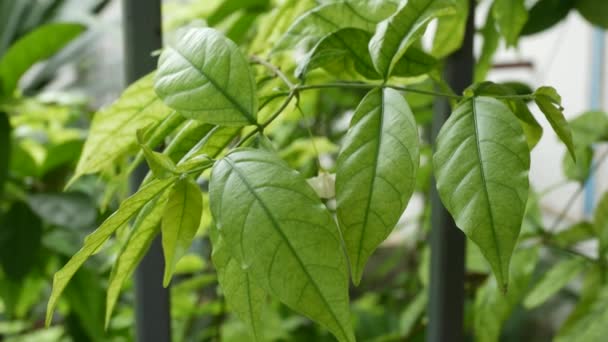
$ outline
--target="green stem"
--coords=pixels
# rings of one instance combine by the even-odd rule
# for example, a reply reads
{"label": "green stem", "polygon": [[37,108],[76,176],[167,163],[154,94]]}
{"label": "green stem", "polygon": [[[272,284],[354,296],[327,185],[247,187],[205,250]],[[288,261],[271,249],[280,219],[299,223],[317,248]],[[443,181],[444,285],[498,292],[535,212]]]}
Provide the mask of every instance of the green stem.
{"label": "green stem", "polygon": [[276,66],[261,58],[257,56],[254,55],[250,57],[250,60],[254,63],[261,65],[267,68],[283,81],[288,87],[289,89],[293,89],[294,85],[284,73]]}
{"label": "green stem", "polygon": [[382,87],[394,89],[399,91],[415,93],[432,96],[437,96],[458,99],[462,99],[462,96],[445,93],[429,91],[413,88],[388,84],[370,84],[350,82],[336,82],[332,83],[309,85],[298,85],[293,88],[296,91],[301,91],[317,89],[334,88],[366,89],[370,89]]}

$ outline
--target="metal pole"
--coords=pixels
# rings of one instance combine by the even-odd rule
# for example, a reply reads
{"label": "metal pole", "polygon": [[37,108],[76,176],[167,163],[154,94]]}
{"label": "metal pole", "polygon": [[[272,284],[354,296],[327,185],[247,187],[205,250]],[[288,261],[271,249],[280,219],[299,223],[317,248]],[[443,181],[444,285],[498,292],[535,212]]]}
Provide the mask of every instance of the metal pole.
{"label": "metal pole", "polygon": [[[137,341],[144,341],[167,342],[171,340],[169,290],[162,287],[164,264],[164,260],[160,238],[156,238],[137,269],[135,279],[136,331]],[[125,73],[127,83],[131,83],[152,71],[156,68],[157,60],[152,56],[152,52],[161,48],[162,44],[161,0],[122,0],[125,58]],[[136,190],[147,173],[146,167],[143,163],[135,171],[131,180],[132,191]]]}
{"label": "metal pole", "polygon": [[[465,236],[456,226],[452,218],[440,201],[435,185],[433,183],[431,195],[431,223],[432,227],[430,239],[431,251],[431,260],[429,302],[429,323],[427,335],[427,342],[460,342],[464,340],[463,325],[465,268]],[[444,77],[456,93],[460,93],[473,82],[474,55],[473,50],[475,0],[470,0],[469,11],[464,40],[461,48],[448,57],[445,66]],[[448,102],[443,99],[437,102],[434,116],[432,134],[432,141],[435,141],[440,128],[447,119],[451,110]]]}

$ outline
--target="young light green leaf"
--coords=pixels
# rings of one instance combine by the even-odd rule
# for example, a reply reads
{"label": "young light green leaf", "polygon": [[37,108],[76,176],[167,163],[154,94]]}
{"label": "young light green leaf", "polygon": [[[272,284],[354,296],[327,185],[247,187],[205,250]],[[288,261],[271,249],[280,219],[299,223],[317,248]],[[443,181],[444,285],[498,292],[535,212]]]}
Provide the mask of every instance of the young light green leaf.
{"label": "young light green leaf", "polygon": [[169,143],[163,152],[163,153],[168,155],[173,161],[177,162],[215,127],[214,125],[206,124],[197,121],[191,120],[186,123]]}
{"label": "young light green leaf", "polygon": [[218,281],[224,293],[228,307],[245,323],[248,328],[250,334],[254,341],[265,341],[263,315],[267,300],[267,294],[264,289],[254,282],[248,270],[242,268],[240,263],[236,259],[231,256],[229,248],[215,227],[209,231],[213,246],[212,257],[212,261],[218,273]]}
{"label": "young light green leaf", "polygon": [[122,247],[112,268],[109,281],[106,298],[106,305],[105,322],[106,330],[109,325],[112,313],[125,281],[131,277],[136,267],[143,258],[157,235],[160,231],[160,222],[165,209],[169,192],[165,189],[159,196],[146,204],[139,213],[134,223],[128,239]]}
{"label": "young light green leaf", "polygon": [[608,2],[603,0],[576,0],[575,3],[576,8],[581,15],[588,21],[594,25],[599,26],[605,29],[608,29],[608,16],[605,14],[608,13]]}
{"label": "young light green leaf", "polygon": [[528,19],[528,12],[525,6],[525,0],[495,0],[493,5],[491,14],[494,18],[500,32],[505,39],[508,46],[516,46],[520,33]]}
{"label": "young light green leaf", "polygon": [[539,87],[535,93],[535,102],[544,114],[547,119],[558,136],[566,146],[572,158],[576,160],[576,156],[573,141],[571,130],[562,112],[562,109],[555,106],[556,105],[560,106],[561,102],[561,98],[553,87]]}
{"label": "young light green leaf", "polygon": [[288,167],[285,163],[272,153],[259,150],[239,149],[229,154],[213,166],[210,184],[210,199],[211,209],[218,228],[239,264],[269,293],[293,309],[309,317],[327,328],[341,341],[355,341],[349,313],[347,261],[342,249],[339,232],[331,215],[301,175]]}
{"label": "young light green leaf", "polygon": [[455,11],[453,14],[444,16],[439,18],[431,52],[433,56],[440,58],[447,56],[458,49],[461,45],[463,41],[465,32],[467,19],[469,11],[469,0],[455,0]]}
{"label": "young light green leaf", "polygon": [[535,285],[531,291],[526,297],[524,301],[525,306],[530,309],[538,306],[543,303],[556,293],[567,284],[569,283],[572,278],[582,271],[583,271],[586,265],[585,260],[581,258],[572,258],[574,259],[565,260],[560,262],[555,265],[547,272],[543,276]]}
{"label": "young light green leaf", "polygon": [[497,100],[485,97],[477,97],[466,100],[458,106],[444,125],[438,135],[433,161],[438,192],[443,203],[454,218],[457,225],[479,248],[491,266],[499,284],[505,291],[508,283],[510,258],[518,238],[528,198],[530,154],[523,132],[516,118],[507,106]]}
{"label": "young light green leaf", "polygon": [[56,304],[61,294],[72,277],[85,261],[101,247],[117,229],[124,225],[147,203],[155,198],[174,182],[175,178],[160,180],[155,180],[124,201],[120,206],[118,210],[102,223],[97,230],[92,233],[85,239],[83,247],[54,275],[52,292],[47,306],[46,321],[46,325],[50,324]]}
{"label": "young light green leaf", "polygon": [[256,86],[252,71],[247,59],[235,44],[216,30],[208,28],[190,28],[185,31],[173,46],[167,47],[160,56],[158,69],[155,79],[155,89],[160,98],[170,107],[178,111],[186,117],[208,123],[229,126],[240,126],[256,124],[257,108]]}
{"label": "young light green leaf", "polygon": [[356,109],[350,128],[344,139],[343,146],[337,161],[336,182],[337,215],[351,265],[352,278],[355,284],[359,283],[367,260],[381,242],[387,238],[403,213],[413,192],[419,163],[419,140],[416,122],[406,101],[398,91],[388,89],[375,89],[369,92]]}
{"label": "young light green leaf", "polygon": [[602,197],[598,203],[596,207],[594,213],[594,230],[599,240],[599,248],[600,258],[603,260],[608,249],[608,191]]}
{"label": "young light green leaf", "polygon": [[475,341],[499,341],[502,326],[509,317],[514,308],[519,304],[525,295],[530,283],[531,277],[539,257],[539,250],[535,247],[531,247],[519,250],[513,255],[512,280],[509,290],[505,295],[495,279],[489,278],[483,286],[477,292],[474,304],[474,318],[473,322],[475,338]]}
{"label": "young light green leaf", "polygon": [[[142,139],[137,138],[140,145],[145,145],[150,150],[157,147],[179,126],[187,120],[187,119],[177,112],[174,111],[157,125],[159,127],[155,127],[148,138]],[[143,149],[136,156],[130,165],[129,174],[146,158]]]}
{"label": "young light green leaf", "polygon": [[166,155],[152,150],[147,146],[142,144],[141,147],[146,160],[149,167],[153,173],[156,178],[161,179],[165,179],[175,175],[176,171],[176,167],[174,162]]}
{"label": "young light green leaf", "polygon": [[481,31],[483,42],[481,54],[475,66],[474,73],[474,82],[481,82],[485,80],[488,73],[492,69],[493,58],[499,46],[500,36],[497,30],[494,16],[488,15],[485,23]]}
{"label": "young light green leaf", "polygon": [[32,65],[53,55],[60,50],[68,43],[85,30],[84,25],[73,23],[53,23],[41,26],[24,36],[15,43],[9,49],[0,60],[0,98],[4,96],[11,96],[17,87],[18,82],[21,77]]}
{"label": "young light green leaf", "polygon": [[344,0],[342,1],[332,2],[318,6],[300,16],[289,28],[285,34],[275,46],[273,50],[277,52],[295,47],[303,47],[307,49],[329,34],[344,28],[356,28],[371,32],[375,30],[376,24],[390,16],[397,9],[398,1],[374,0]]}
{"label": "young light green leaf", "polygon": [[89,134],[72,180],[76,179],[85,174],[98,172],[112,163],[137,145],[136,136],[137,130],[158,122],[170,114],[171,110],[162,103],[153,91],[153,74],[144,77],[128,87],[118,100],[108,107],[97,113],[93,120]]}
{"label": "young light green leaf", "polygon": [[192,172],[195,170],[202,170],[212,166],[214,161],[204,154],[200,154],[186,160],[180,163],[176,169],[176,173],[187,173]]}
{"label": "young light green leaf", "polygon": [[170,192],[169,198],[162,219],[162,241],[165,260],[165,270],[163,283],[165,287],[169,285],[175,266],[181,257],[186,254],[194,238],[199,226],[202,213],[203,203],[201,191],[197,183],[188,177],[182,177],[173,187]]}
{"label": "young light green leaf", "polygon": [[412,44],[423,35],[429,22],[433,19],[443,15],[454,14],[455,8],[453,0],[410,0],[389,18],[379,23],[377,27],[374,35],[369,43],[369,50],[374,65],[377,71],[386,79],[390,76],[395,65],[401,58]]}

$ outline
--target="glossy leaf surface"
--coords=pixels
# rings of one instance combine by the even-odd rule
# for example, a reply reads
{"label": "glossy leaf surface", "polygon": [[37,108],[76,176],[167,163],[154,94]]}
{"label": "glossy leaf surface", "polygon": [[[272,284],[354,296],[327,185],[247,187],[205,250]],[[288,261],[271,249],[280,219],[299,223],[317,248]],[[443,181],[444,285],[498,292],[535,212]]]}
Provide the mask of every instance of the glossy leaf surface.
{"label": "glossy leaf surface", "polygon": [[219,32],[209,28],[191,28],[184,32],[173,46],[167,47],[161,55],[155,79],[155,88],[157,93],[168,106],[178,111],[186,117],[207,123],[230,126],[242,126],[256,123],[257,109],[256,87],[251,69],[247,59],[235,44]]}
{"label": "glossy leaf surface", "polygon": [[490,264],[500,286],[507,289],[510,258],[518,238],[528,197],[530,157],[525,137],[517,120],[507,106],[497,100],[485,97],[469,99],[459,105],[441,129],[436,142],[436,150],[433,160],[437,186],[441,200],[453,217],[457,225],[480,249],[486,259]]}
{"label": "glossy leaf surface", "polygon": [[241,149],[231,153],[216,163],[212,171],[210,187],[210,199],[211,209],[219,231],[235,258],[267,292],[276,297],[288,306],[325,326],[341,341],[354,341],[349,312],[347,262],[341,246],[340,235],[331,215],[301,175],[290,168],[272,153],[259,150]]}
{"label": "glossy leaf surface", "polygon": [[419,143],[417,126],[408,104],[400,93],[391,89],[376,89],[369,92],[356,109],[350,128],[344,139],[343,146],[337,161],[336,183],[337,214],[351,265],[351,270],[354,283],[359,284],[367,260],[380,243],[386,239],[398,221],[406,207],[414,189],[419,162]]}

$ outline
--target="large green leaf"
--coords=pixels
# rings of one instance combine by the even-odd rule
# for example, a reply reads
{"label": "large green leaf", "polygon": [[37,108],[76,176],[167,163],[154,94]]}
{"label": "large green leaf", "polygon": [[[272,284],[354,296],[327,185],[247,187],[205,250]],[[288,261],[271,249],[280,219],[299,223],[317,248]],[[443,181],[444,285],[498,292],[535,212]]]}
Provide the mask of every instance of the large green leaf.
{"label": "large green leaf", "polygon": [[390,16],[397,8],[398,1],[376,0],[344,0],[329,3],[316,7],[300,16],[289,28],[285,34],[274,47],[274,51],[279,51],[295,47],[297,46],[307,48],[317,43],[320,39],[329,34],[344,28],[356,28],[371,32],[375,30],[377,23]]}
{"label": "large green leaf", "polygon": [[525,0],[495,0],[493,5],[491,14],[495,19],[499,30],[506,42],[508,46],[516,46],[520,33],[528,19],[528,12],[525,6]]}
{"label": "large green leaf", "polygon": [[405,53],[410,46],[423,35],[429,22],[439,16],[451,14],[455,12],[455,8],[453,0],[410,0],[394,14],[392,16],[378,24],[376,31],[369,44],[369,50],[376,70],[386,79],[391,75],[394,66]]}
{"label": "large green leaf", "polygon": [[475,341],[486,342],[490,342],[499,341],[502,325],[509,317],[514,309],[521,301],[525,295],[538,259],[539,251],[537,247],[529,247],[518,251],[513,255],[512,282],[509,291],[505,294],[495,280],[490,277],[486,282],[477,292],[474,304],[474,320],[473,324],[475,337]]}
{"label": "large green leaf", "polygon": [[290,168],[274,154],[260,150],[240,149],[231,153],[216,163],[212,171],[210,186],[210,205],[218,229],[231,249],[233,256],[267,292],[276,297],[288,306],[325,326],[341,341],[354,341],[349,312],[348,287],[348,266],[341,244],[339,232],[331,215],[301,175]]}
{"label": "large green leaf", "polygon": [[496,27],[494,16],[488,15],[485,23],[481,31],[483,39],[483,43],[480,56],[475,64],[474,77],[474,82],[481,82],[485,80],[488,73],[491,69],[493,64],[493,58],[499,46],[500,36]]}
{"label": "large green leaf", "polygon": [[469,0],[455,0],[455,11],[453,14],[445,16],[439,18],[431,52],[436,57],[441,58],[446,56],[460,48],[464,39],[465,32],[468,14],[469,12]]}
{"label": "large green leaf", "polygon": [[232,126],[240,126],[256,124],[257,108],[256,86],[252,71],[246,58],[235,44],[219,32],[209,28],[191,28],[184,32],[174,45],[166,48],[160,56],[158,70],[155,79],[155,89],[158,94],[168,106],[178,111],[186,117],[213,124]]}
{"label": "large green leaf", "polygon": [[530,163],[530,153],[522,130],[516,118],[507,106],[497,100],[485,97],[467,99],[457,107],[439,133],[436,143],[436,150],[433,160],[437,186],[441,200],[453,217],[458,227],[477,245],[490,264],[499,284],[506,290],[511,255],[518,238],[525,210],[529,187],[528,174]]}
{"label": "large green leaf", "polygon": [[337,161],[336,182],[337,214],[351,266],[352,279],[355,284],[359,283],[367,260],[381,242],[387,238],[403,213],[413,192],[419,163],[419,143],[417,126],[408,104],[400,93],[391,89],[373,89],[361,102],[356,110],[349,130],[344,139],[343,146]]}
{"label": "large green leaf", "polygon": [[139,80],[126,89],[119,99],[110,106],[97,113],[93,120],[87,141],[84,146],[83,151],[75,172],[73,180],[85,174],[98,172],[111,164],[130,150],[137,146],[136,131],[149,125],[157,123],[170,114],[171,110],[162,103],[153,91],[153,75],[151,74]]}
{"label": "large green leaf", "polygon": [[232,257],[228,246],[219,233],[216,228],[212,228],[210,236],[213,244],[212,260],[218,274],[218,281],[224,293],[228,306],[247,326],[250,334],[254,341],[265,341],[263,315],[267,300],[267,294],[265,290],[253,281],[251,274],[247,270],[242,268],[240,263],[236,259]]}
{"label": "large green leaf", "polygon": [[536,34],[552,27],[567,17],[568,14],[574,6],[576,0],[541,0],[536,2],[529,11],[529,17],[521,32],[521,36]]}
{"label": "large green leaf", "polygon": [[162,241],[165,260],[165,271],[163,283],[167,287],[174,272],[175,266],[181,257],[185,255],[191,245],[199,226],[201,218],[203,206],[203,201],[201,191],[197,183],[188,177],[183,177],[172,187],[162,220]]}
{"label": "large green leaf", "polygon": [[561,97],[553,87],[539,87],[534,94],[535,96],[535,102],[543,113],[558,136],[566,146],[571,156],[574,158],[576,157],[572,134],[569,126],[562,111],[561,104]]}
{"label": "large green leaf", "polygon": [[41,26],[23,37],[13,44],[0,60],[0,98],[4,96],[11,96],[17,87],[18,82],[21,77],[32,65],[53,55],[82,32],[85,28],[81,24],[63,23],[54,23]]}
{"label": "large green leaf", "polygon": [[127,240],[121,249],[113,266],[111,272],[107,291],[106,300],[105,325],[108,326],[113,310],[118,299],[122,288],[125,281],[131,277],[136,267],[143,258],[157,235],[160,231],[160,225],[167,201],[169,193],[166,189],[156,198],[149,202],[142,208],[133,224],[133,227]]}
{"label": "large green leaf", "polygon": [[11,159],[11,126],[7,114],[3,112],[0,112],[0,196],[3,194],[4,184],[8,176],[9,170],[9,163]]}
{"label": "large green leaf", "polygon": [[115,213],[114,213],[99,226],[99,228],[85,238],[83,247],[54,275],[52,292],[47,306],[46,325],[50,324],[53,314],[54,309],[61,294],[72,277],[85,261],[99,249],[110,237],[116,230],[126,224],[147,203],[155,198],[167,188],[175,182],[175,178],[168,178],[170,179],[156,180],[151,182],[123,202]]}
{"label": "large green leaf", "polygon": [[576,0],[575,4],[576,8],[583,17],[587,20],[594,25],[599,26],[605,29],[608,29],[608,1],[602,0]]}
{"label": "large green leaf", "polygon": [[571,281],[570,280],[584,269],[586,265],[585,260],[580,258],[572,258],[574,259],[565,260],[560,262],[555,265],[547,272],[543,276],[535,285],[529,294],[525,297],[524,305],[528,308],[533,308],[543,303]]}

